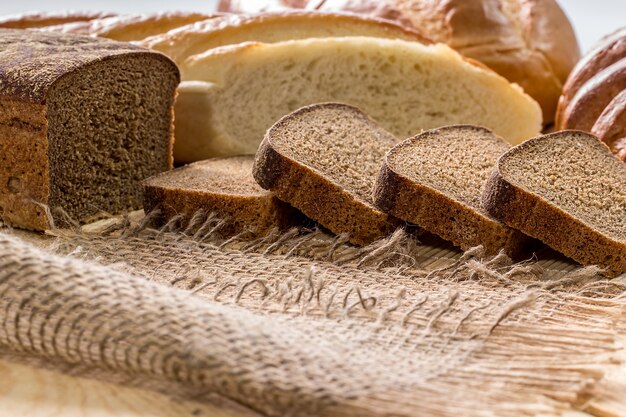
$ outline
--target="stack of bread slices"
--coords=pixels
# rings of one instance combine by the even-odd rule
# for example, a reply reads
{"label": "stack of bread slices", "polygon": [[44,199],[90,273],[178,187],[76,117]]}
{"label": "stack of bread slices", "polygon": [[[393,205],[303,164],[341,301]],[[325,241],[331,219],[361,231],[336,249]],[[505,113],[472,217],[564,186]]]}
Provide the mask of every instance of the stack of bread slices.
{"label": "stack of bread slices", "polygon": [[[217,172],[207,178],[194,176],[190,186],[179,180],[193,169],[215,170],[225,160],[215,159],[190,165],[145,181],[148,209],[174,210],[177,214],[186,213],[188,218],[209,205],[215,210],[233,217],[233,222],[258,225],[263,220],[263,227],[282,227],[294,218],[293,211],[280,211],[272,207],[280,200],[337,235],[344,235],[355,245],[365,245],[387,236],[397,228],[407,224],[416,225],[466,250],[481,244],[488,255],[502,251],[517,259],[528,255],[538,239],[582,264],[603,266],[607,275],[616,275],[626,271],[626,189],[626,165],[613,156],[609,149],[595,137],[583,132],[565,131],[537,137],[513,147],[487,128],[471,125],[454,125],[429,130],[401,141],[356,107],[339,103],[322,103],[301,108],[281,118],[267,132],[254,158],[247,159],[236,188],[228,179],[233,173]],[[252,206],[248,201],[253,198],[268,203]],[[230,185],[215,190],[217,180]]]}

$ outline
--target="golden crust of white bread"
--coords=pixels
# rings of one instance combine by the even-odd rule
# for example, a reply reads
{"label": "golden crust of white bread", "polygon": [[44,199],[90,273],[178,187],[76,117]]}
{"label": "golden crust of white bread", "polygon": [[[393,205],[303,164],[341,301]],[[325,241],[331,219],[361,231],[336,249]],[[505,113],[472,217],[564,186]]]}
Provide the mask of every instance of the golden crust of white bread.
{"label": "golden crust of white bread", "polygon": [[391,21],[348,14],[295,11],[294,12],[270,13],[255,15],[227,15],[190,24],[143,40],[141,45],[164,53],[178,63],[182,63],[187,57],[218,47],[246,42],[257,42],[272,43],[299,39],[344,36],[366,36],[417,41],[423,43],[432,43],[428,38],[416,30],[407,28]]}
{"label": "golden crust of white bread", "polygon": [[192,12],[160,12],[158,13],[132,14],[106,17],[87,21],[71,22],[43,27],[39,30],[87,35],[107,38],[119,41],[140,41],[146,38],[167,32],[173,29],[216,17],[224,15],[219,13],[214,15]]}
{"label": "golden crust of white bread", "polygon": [[381,126],[401,139],[417,134],[424,130],[452,124],[474,124],[488,127],[514,145],[534,136],[542,129],[541,111],[537,103],[516,86],[495,73],[469,61],[445,45],[425,45],[415,42],[365,37],[311,39],[272,43],[246,43],[213,49],[190,58],[180,65],[183,80],[176,108],[176,140],[175,156],[180,162],[186,162],[209,157],[255,152],[266,130],[279,118],[303,106],[321,102],[336,101],[356,106],[374,118]]}
{"label": "golden crust of white bread", "polygon": [[45,26],[58,25],[71,22],[82,22],[102,18],[110,17],[116,15],[113,13],[100,12],[62,11],[56,11],[54,12],[30,12],[4,16],[0,17],[0,28],[27,29],[37,28]]}

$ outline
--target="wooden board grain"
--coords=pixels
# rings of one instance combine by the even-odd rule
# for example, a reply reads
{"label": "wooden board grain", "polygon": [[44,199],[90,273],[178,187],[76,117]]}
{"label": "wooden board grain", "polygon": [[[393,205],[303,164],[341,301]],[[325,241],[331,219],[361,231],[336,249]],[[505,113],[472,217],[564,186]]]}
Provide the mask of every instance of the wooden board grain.
{"label": "wooden board grain", "polygon": [[[89,379],[70,376],[51,371],[0,360],[0,416],[5,417],[245,417],[258,416],[250,412],[223,408],[198,402],[174,400],[164,395],[149,391],[121,386]],[[590,417],[590,414],[574,410],[563,412],[562,417]],[[599,416],[625,415],[623,413],[613,414],[614,410],[608,412],[599,410]]]}
{"label": "wooden board grain", "polygon": [[5,417],[249,417],[253,414],[193,401],[176,400],[155,392],[122,386],[90,379],[69,376],[56,372],[0,360],[0,416]]}

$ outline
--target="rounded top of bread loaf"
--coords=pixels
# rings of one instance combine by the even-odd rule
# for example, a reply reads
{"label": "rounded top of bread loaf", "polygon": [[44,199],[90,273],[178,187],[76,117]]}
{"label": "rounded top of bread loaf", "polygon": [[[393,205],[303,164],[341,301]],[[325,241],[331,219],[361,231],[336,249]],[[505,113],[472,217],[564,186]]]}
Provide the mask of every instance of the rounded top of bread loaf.
{"label": "rounded top of bread loaf", "polygon": [[333,11],[347,11],[394,20],[418,29],[437,42],[443,42],[467,56],[483,63],[509,80],[518,84],[542,106],[544,123],[552,122],[562,87],[569,73],[580,57],[578,42],[570,22],[555,0],[334,0],[269,0],[258,2],[248,2],[233,0],[221,0],[220,10],[235,12],[253,12],[299,8]]}
{"label": "rounded top of bread loaf", "polygon": [[45,26],[65,24],[71,22],[85,22],[94,19],[104,18],[114,16],[114,13],[104,12],[70,11],[58,11],[54,12],[31,12],[5,16],[0,18],[0,28],[10,28],[19,29],[36,28]]}
{"label": "rounded top of bread loaf", "polygon": [[178,70],[175,64],[164,55],[139,46],[103,39],[90,37],[43,32],[8,29],[0,29],[0,95],[19,100],[37,103],[44,103],[51,86],[64,75],[76,71],[85,66],[108,59],[133,54],[151,55],[158,59],[164,60],[171,63],[172,68],[178,75]]}
{"label": "rounded top of bread loaf", "polygon": [[624,105],[626,86],[626,28],[622,28],[602,39],[576,66],[570,75],[560,98],[556,118],[556,128],[561,129],[578,129],[590,132],[596,135],[610,147],[621,158],[626,160],[626,113],[624,109]]}
{"label": "rounded top of bread loaf", "polygon": [[220,16],[224,14],[208,14],[193,12],[159,12],[153,13],[130,14],[111,16],[84,21],[74,21],[42,27],[37,30],[65,33],[79,34],[102,37],[115,40],[128,42],[137,41],[160,34],[165,33],[176,28],[185,26],[195,22]]}
{"label": "rounded top of bread loaf", "polygon": [[166,54],[179,63],[189,56],[222,46],[252,41],[270,43],[308,38],[347,36],[371,36],[409,40],[427,44],[433,42],[419,31],[401,25],[391,21],[345,13],[316,12],[308,11],[287,11],[252,15],[240,15],[230,14],[193,23],[143,40],[139,44]]}

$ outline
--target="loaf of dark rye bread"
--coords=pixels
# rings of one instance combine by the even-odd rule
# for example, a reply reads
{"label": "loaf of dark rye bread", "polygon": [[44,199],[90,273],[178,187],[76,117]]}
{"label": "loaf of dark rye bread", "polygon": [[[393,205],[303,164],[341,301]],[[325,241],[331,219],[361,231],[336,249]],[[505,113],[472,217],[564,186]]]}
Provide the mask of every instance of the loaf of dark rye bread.
{"label": "loaf of dark rye bread", "polygon": [[52,219],[56,219],[60,208],[73,220],[87,220],[101,212],[113,213],[141,207],[142,197],[141,180],[172,167],[173,109],[176,87],[180,78],[176,65],[164,55],[136,46],[103,39],[20,30],[2,29],[0,33],[0,217],[4,223],[30,229],[43,230],[52,226],[46,207],[51,209]]}
{"label": "loaf of dark rye bread", "polygon": [[560,252],[585,265],[599,265],[606,268],[609,275],[615,275],[626,271],[626,169],[626,165],[614,157],[606,146],[591,135],[577,131],[562,131],[532,139],[515,147],[500,157],[483,195],[484,206],[490,214],[508,225],[540,240]]}
{"label": "loaf of dark rye bread", "polygon": [[497,254],[501,249],[513,256],[520,255],[529,239],[521,233],[492,218],[484,209],[481,198],[485,184],[499,157],[509,149],[509,145],[486,128],[467,125],[458,125],[434,129],[408,139],[393,147],[385,156],[374,190],[374,203],[378,208],[398,218],[417,225],[449,241],[465,250],[482,244],[487,254]]}
{"label": "loaf of dark rye bread", "polygon": [[304,217],[288,204],[281,201],[270,192],[263,189],[256,183],[252,175],[254,155],[224,157],[201,161],[159,174],[144,181],[144,208],[147,213],[158,210],[160,223],[166,222],[177,216],[182,216],[182,223],[193,222],[194,216],[213,215],[223,222],[218,231],[226,235],[238,233],[247,230],[256,235],[260,235],[274,228],[283,229],[296,224],[300,218]]}

